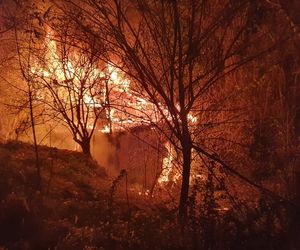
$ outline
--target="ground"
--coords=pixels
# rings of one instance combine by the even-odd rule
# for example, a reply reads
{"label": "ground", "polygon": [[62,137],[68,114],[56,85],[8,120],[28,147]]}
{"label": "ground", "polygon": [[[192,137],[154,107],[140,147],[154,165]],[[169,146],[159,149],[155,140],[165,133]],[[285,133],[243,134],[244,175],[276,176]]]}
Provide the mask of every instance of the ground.
{"label": "ground", "polygon": [[[129,189],[128,198],[125,194],[124,176],[111,180],[106,174],[104,168],[98,166],[96,162],[87,158],[82,153],[53,148],[39,147],[40,162],[42,174],[42,191],[36,191],[36,175],[34,151],[32,145],[13,141],[5,144],[0,144],[0,197],[1,201],[0,210],[0,248],[7,249],[135,249],[136,247],[146,249],[157,244],[155,236],[151,231],[151,227],[156,227],[153,223],[158,223],[159,218],[153,215],[149,220],[149,213],[154,214],[149,210],[158,211],[156,205],[149,205],[148,199],[140,198]],[[170,219],[175,219],[172,215]]]}
{"label": "ground", "polygon": [[[300,215],[292,210],[288,211],[286,207],[264,197],[259,203],[250,207],[240,205],[235,209],[220,210],[206,197],[206,203],[201,202],[198,204],[193,194],[197,192],[208,194],[207,190],[198,190],[191,188],[191,196],[188,203],[188,209],[189,213],[184,224],[180,223],[177,216],[177,201],[171,199],[167,200],[160,196],[141,195],[135,188],[126,184],[126,171],[121,171],[119,176],[112,178],[107,175],[104,169],[93,160],[86,157],[81,153],[42,146],[38,148],[42,175],[42,188],[39,192],[36,187],[36,170],[34,149],[32,145],[14,141],[0,144],[0,249],[15,249],[26,250],[55,249],[59,250],[78,249],[186,249],[299,249],[300,243],[298,239],[299,226],[297,222]],[[173,192],[170,188],[169,195]]]}

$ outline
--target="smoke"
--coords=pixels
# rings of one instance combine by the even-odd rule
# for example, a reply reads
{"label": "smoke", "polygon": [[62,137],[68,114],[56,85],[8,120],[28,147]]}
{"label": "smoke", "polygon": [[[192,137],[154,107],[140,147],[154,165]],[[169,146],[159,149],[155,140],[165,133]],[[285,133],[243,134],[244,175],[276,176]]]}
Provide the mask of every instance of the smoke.
{"label": "smoke", "polygon": [[[106,169],[108,175],[113,176],[118,175],[118,163],[116,153],[116,148],[107,135],[99,131],[95,131],[93,136],[91,140],[91,153],[93,158],[97,161],[98,165]],[[59,149],[64,149],[76,151],[81,151],[80,146],[74,141],[72,136],[69,130],[65,126],[59,125],[54,126],[52,123],[52,127],[48,125],[43,124],[36,127],[38,140],[39,145],[43,145],[51,147],[55,147]],[[18,138],[22,141],[32,143],[31,129],[27,129],[27,131]],[[12,137],[11,139],[16,139]]]}
{"label": "smoke", "polygon": [[116,150],[116,146],[112,143],[112,139],[110,138],[108,134],[103,134],[102,132],[96,131],[95,132],[91,141],[91,152],[93,157],[97,162],[98,164],[106,169],[108,175],[111,176],[115,176],[119,174],[118,169],[118,164],[119,166],[118,159]]}

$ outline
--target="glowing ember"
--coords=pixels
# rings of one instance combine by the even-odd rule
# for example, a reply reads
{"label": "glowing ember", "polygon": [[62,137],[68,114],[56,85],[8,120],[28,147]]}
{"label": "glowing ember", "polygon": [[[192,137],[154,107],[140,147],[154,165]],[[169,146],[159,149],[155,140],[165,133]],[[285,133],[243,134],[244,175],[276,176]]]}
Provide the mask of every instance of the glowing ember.
{"label": "glowing ember", "polygon": [[169,181],[169,177],[171,173],[172,169],[172,163],[173,159],[172,152],[172,148],[170,144],[171,143],[166,143],[165,146],[168,152],[167,156],[165,157],[164,157],[163,161],[162,172],[158,180],[158,183],[162,184],[167,182]]}
{"label": "glowing ember", "polygon": [[192,114],[189,113],[188,116],[188,120],[192,122],[192,123],[196,123],[197,121],[197,117],[192,115]]}
{"label": "glowing ember", "polygon": [[109,126],[105,125],[103,129],[99,130],[103,133],[110,133],[110,129]]}

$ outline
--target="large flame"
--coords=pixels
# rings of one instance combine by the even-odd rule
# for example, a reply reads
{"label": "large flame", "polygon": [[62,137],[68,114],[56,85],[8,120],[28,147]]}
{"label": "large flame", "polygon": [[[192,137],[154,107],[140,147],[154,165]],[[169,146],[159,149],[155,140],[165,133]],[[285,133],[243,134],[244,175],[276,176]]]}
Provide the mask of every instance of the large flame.
{"label": "large flame", "polygon": [[[90,77],[95,79],[103,77],[107,77],[107,86],[103,86],[100,92],[101,96],[97,99],[91,96],[90,92],[86,91],[83,96],[83,100],[85,104],[94,108],[102,107],[103,104],[107,102],[107,98],[110,98],[110,107],[105,110],[106,114],[106,119],[111,122],[110,127],[105,121],[99,131],[103,133],[111,133],[112,130],[117,131],[123,130],[127,128],[139,126],[143,124],[157,123],[162,119],[156,107],[153,103],[140,96],[136,96],[131,89],[130,82],[118,68],[112,63],[108,63],[106,67],[106,72],[102,71],[98,68],[93,68]],[[57,44],[53,37],[51,30],[49,30],[46,39],[47,48],[46,59],[47,64],[46,67],[37,66],[32,68],[32,73],[47,78],[54,77],[59,81],[63,82],[69,79],[75,79],[76,71],[74,63],[71,58],[67,58],[67,62],[62,63],[60,57],[59,59]],[[167,155],[163,159],[162,172],[157,182],[163,184],[169,182],[170,180],[175,181],[179,178],[179,174],[173,174],[172,171],[174,163],[173,158],[174,150],[171,143],[166,143]],[[197,124],[197,117],[189,113],[188,119],[192,124]],[[71,98],[62,86],[60,94],[61,98]],[[171,118],[167,109],[162,104],[159,105],[165,116]],[[77,80],[78,88],[81,80]],[[43,93],[40,98],[44,98]]]}

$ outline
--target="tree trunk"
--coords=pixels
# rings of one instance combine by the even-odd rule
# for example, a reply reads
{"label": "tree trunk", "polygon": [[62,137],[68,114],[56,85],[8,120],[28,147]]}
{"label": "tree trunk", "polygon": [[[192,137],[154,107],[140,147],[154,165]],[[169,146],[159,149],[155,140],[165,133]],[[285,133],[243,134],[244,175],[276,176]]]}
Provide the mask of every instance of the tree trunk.
{"label": "tree trunk", "polygon": [[189,191],[189,181],[190,177],[191,161],[191,147],[187,147],[187,148],[183,150],[183,168],[182,179],[181,190],[179,206],[179,214],[180,218],[184,221],[186,217],[187,213],[187,202]]}
{"label": "tree trunk", "polygon": [[80,145],[82,149],[82,151],[86,156],[91,157],[90,144],[90,138],[84,138],[80,143]]}
{"label": "tree trunk", "polygon": [[182,176],[181,192],[180,196],[179,209],[179,216],[182,223],[184,223],[186,219],[187,213],[187,203],[189,192],[189,182],[190,178],[191,162],[191,157],[192,145],[190,135],[187,127],[186,129],[184,129],[182,144],[183,163]]}
{"label": "tree trunk", "polygon": [[36,185],[37,190],[41,190],[41,184],[42,186],[41,179],[41,174],[39,162],[39,155],[37,141],[36,134],[34,117],[33,108],[32,92],[31,87],[29,82],[28,81],[29,101],[30,117],[32,130],[33,136],[34,147],[35,153],[35,162],[37,174]]}

